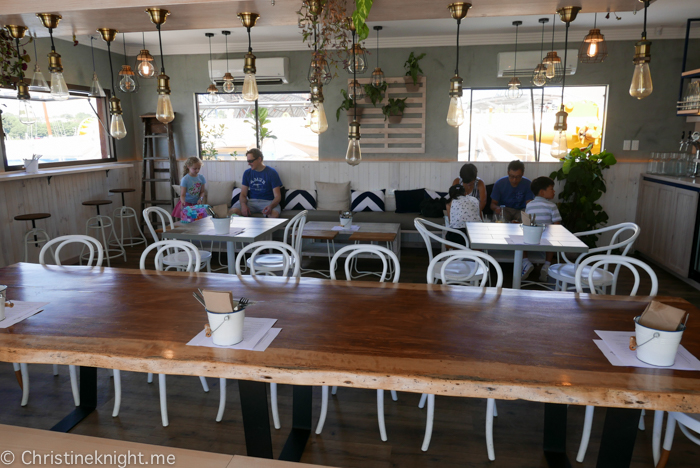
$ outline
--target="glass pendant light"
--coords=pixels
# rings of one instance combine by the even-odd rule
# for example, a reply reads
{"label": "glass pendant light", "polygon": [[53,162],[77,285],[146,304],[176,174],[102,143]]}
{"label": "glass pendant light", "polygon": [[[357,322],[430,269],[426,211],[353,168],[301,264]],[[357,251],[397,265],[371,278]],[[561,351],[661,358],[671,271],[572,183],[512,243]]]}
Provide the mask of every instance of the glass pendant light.
{"label": "glass pendant light", "polygon": [[119,74],[122,78],[120,79],[119,86],[120,91],[124,93],[133,93],[138,92],[139,86],[138,81],[135,74],[129,65],[126,63],[127,57],[125,41],[125,35],[126,34],[122,33],[124,53],[124,57],[125,63],[120,70]]}
{"label": "glass pendant light", "polygon": [[97,97],[107,97],[100,83],[97,75],[96,70],[94,55],[94,47],[93,43],[95,37],[91,36],[91,50],[93,66],[93,75],[90,92],[90,96]]}
{"label": "glass pendant light", "polygon": [[143,48],[137,56],[135,65],[136,71],[140,77],[147,79],[155,77],[156,68],[155,70],[154,58],[146,48],[145,43],[145,34],[146,33],[142,32],[142,40]]}
{"label": "glass pendant light", "polygon": [[17,58],[19,66],[19,75],[17,85],[17,98],[19,102],[18,114],[20,122],[26,125],[33,125],[36,121],[36,116],[33,111],[30,101],[29,87],[24,82],[24,75],[22,67],[23,61],[19,42],[25,35],[28,28],[22,25],[6,25],[5,28],[8,32],[10,37],[15,40],[17,51]]}
{"label": "glass pendant light", "polygon": [[651,58],[650,52],[651,42],[647,40],[646,32],[647,16],[647,11],[649,4],[649,0],[643,0],[644,4],[644,28],[641,40],[635,44],[635,54],[633,60],[635,66],[632,80],[630,88],[630,95],[638,99],[642,99],[650,95],[653,91],[653,87],[649,65]]}
{"label": "glass pendant light", "polygon": [[323,85],[329,84],[332,78],[329,65],[325,57],[325,51],[318,51],[317,45],[318,45],[317,35],[318,17],[321,13],[322,9],[322,3],[319,1],[308,1],[308,9],[313,19],[311,25],[313,27],[314,39],[314,49],[307,76],[309,83],[312,84],[317,82]]}
{"label": "glass pendant light", "polygon": [[222,35],[224,35],[226,40],[226,72],[223,78],[223,83],[222,88],[224,92],[229,94],[235,92],[234,78],[229,71],[229,63],[227,38],[232,33],[229,31],[222,31]]}
{"label": "glass pendant light", "polygon": [[58,25],[62,17],[58,15],[47,13],[39,13],[35,16],[39,17],[42,23],[49,31],[51,42],[51,51],[48,55],[49,60],[50,82],[51,80],[50,89],[51,95],[54,100],[67,100],[69,97],[69,91],[63,75],[63,69],[61,61],[61,57],[56,51],[53,38],[53,31]]}
{"label": "glass pendant light", "polygon": [[[353,106],[354,112],[353,121],[349,124],[348,137],[349,142],[346,152],[345,160],[349,165],[354,166],[359,165],[362,159],[360,141],[360,124],[357,120],[357,96],[353,94]],[[355,41],[356,31],[353,20],[349,17],[348,23],[352,36],[352,63],[356,63],[355,58]],[[356,72],[353,70],[353,81],[356,82]]]}
{"label": "glass pendant light", "polygon": [[244,12],[237,15],[240,19],[244,27],[246,27],[248,35],[249,43],[248,51],[244,58],[244,71],[245,75],[242,92],[242,98],[247,101],[256,101],[259,95],[255,76],[256,70],[255,61],[256,57],[252,54],[251,37],[250,33],[252,27],[254,27],[259,17],[257,13]]}
{"label": "glass pendant light", "polygon": [[594,26],[584,38],[579,49],[578,57],[581,63],[599,63],[604,61],[608,54],[605,40],[599,29],[596,28],[597,22],[597,12],[594,18]]}
{"label": "glass pendant light", "polygon": [[116,96],[116,92],[113,69],[111,55],[111,45],[119,31],[108,28],[101,28],[96,30],[101,36],[103,40],[107,43],[108,51],[108,56],[110,68],[111,86],[112,96],[109,100],[110,114],[111,118],[110,123],[110,135],[115,139],[119,140],[124,138],[127,133],[123,118],[123,114],[120,101]]}
{"label": "glass pendant light", "polygon": [[374,26],[373,28],[377,33],[377,47],[376,51],[377,57],[377,66],[372,73],[371,78],[371,82],[374,87],[378,88],[384,86],[385,82],[385,78],[384,74],[382,70],[379,66],[379,32],[384,28],[381,26]]}
{"label": "glass pendant light", "polygon": [[40,68],[38,62],[36,43],[36,33],[34,39],[35,64],[34,71],[32,79],[30,86],[30,90],[46,92],[50,92],[50,89]]}
{"label": "glass pendant light", "polygon": [[450,99],[446,121],[450,126],[457,127],[464,123],[464,113],[461,100],[463,92],[462,84],[463,80],[459,75],[458,67],[459,61],[459,32],[461,21],[467,14],[472,5],[468,3],[454,3],[447,6],[453,19],[457,20],[456,59],[455,74],[450,81],[450,91],[449,93]]}
{"label": "glass pendant light", "polygon": [[517,72],[517,57],[518,35],[518,31],[519,27],[522,23],[522,21],[513,21],[512,23],[516,28],[516,33],[515,52],[513,74],[513,78],[509,81],[508,86],[506,92],[506,98],[513,100],[518,99],[522,96],[523,92],[521,88],[520,89],[521,84],[519,79],[515,75]]}
{"label": "glass pendant light", "polygon": [[[562,89],[560,110],[556,115],[556,119],[554,127],[555,134],[550,151],[550,155],[555,158],[562,159],[568,154],[567,116],[569,115],[565,110],[564,102],[565,80],[565,74],[562,79]],[[566,66],[568,51],[568,32],[570,24],[576,17],[581,8],[577,6],[570,6],[560,9],[558,12],[562,22],[566,24],[565,42],[564,69]]]}
{"label": "glass pendant light", "polygon": [[319,134],[324,132],[328,129],[328,125],[324,105],[323,84],[318,82],[311,83],[311,106],[309,114],[309,126],[312,132]]}
{"label": "glass pendant light", "polygon": [[353,75],[365,73],[367,69],[367,63],[365,57],[365,51],[359,43],[353,46],[352,51],[352,60],[348,63],[347,68],[348,72]]}
{"label": "glass pendant light", "polygon": [[353,99],[361,100],[365,97],[364,88],[357,80],[354,79],[349,82],[347,91],[349,96],[355,96]]}
{"label": "glass pendant light", "polygon": [[207,89],[208,94],[206,97],[207,101],[211,104],[216,104],[220,102],[220,97],[218,93],[218,90],[214,81],[213,74],[212,59],[211,38],[215,35],[212,33],[205,33],[205,35],[209,41],[210,56],[209,65],[209,77],[212,82]]}
{"label": "glass pendant light", "polygon": [[[534,70],[531,80],[532,84],[536,86],[541,87],[546,84],[546,68],[543,63],[539,63]],[[540,18],[539,21],[542,25],[541,50],[541,62],[543,59],[543,50],[544,38],[545,24],[549,22],[549,18]]]}
{"label": "glass pendant light", "polygon": [[565,71],[561,64],[561,60],[554,48],[555,25],[557,21],[553,21],[552,44],[552,50],[548,52],[542,62],[545,67],[546,84],[556,84],[561,82]]}
{"label": "glass pendant light", "polygon": [[169,78],[165,73],[162,44],[161,27],[166,21],[170,13],[168,10],[157,8],[149,8],[146,11],[152,21],[156,26],[159,38],[159,44],[161,59],[161,71],[157,78],[158,82],[157,88],[158,96],[156,115],[157,120],[166,124],[174,120],[175,116],[170,97],[171,92],[169,82]]}

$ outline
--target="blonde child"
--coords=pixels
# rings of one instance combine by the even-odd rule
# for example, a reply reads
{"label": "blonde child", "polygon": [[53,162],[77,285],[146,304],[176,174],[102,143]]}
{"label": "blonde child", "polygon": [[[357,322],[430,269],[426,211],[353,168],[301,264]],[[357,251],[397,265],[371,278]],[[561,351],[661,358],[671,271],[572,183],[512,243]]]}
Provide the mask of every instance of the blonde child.
{"label": "blonde child", "polygon": [[172,215],[177,218],[182,218],[181,212],[184,207],[204,203],[206,202],[206,179],[199,173],[203,164],[202,160],[197,157],[189,157],[185,162],[183,169],[184,175],[180,184],[180,198],[174,208]]}

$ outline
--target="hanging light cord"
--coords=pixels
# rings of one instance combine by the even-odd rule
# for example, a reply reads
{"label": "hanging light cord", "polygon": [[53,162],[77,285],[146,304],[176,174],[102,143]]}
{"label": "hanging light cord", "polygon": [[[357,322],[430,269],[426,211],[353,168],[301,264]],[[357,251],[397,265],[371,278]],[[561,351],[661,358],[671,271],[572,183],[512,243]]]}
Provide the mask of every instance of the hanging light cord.
{"label": "hanging light cord", "polygon": [[53,35],[52,34],[53,28],[48,28],[50,36],[51,42],[51,51],[54,52],[56,51],[54,43]]}
{"label": "hanging light cord", "polygon": [[36,32],[35,34],[33,43],[34,45],[35,58],[35,62],[39,63],[38,62],[37,56],[37,52],[36,41],[37,43]]}
{"label": "hanging light cord", "polygon": [[94,44],[93,46],[94,37],[92,36],[90,36],[91,42],[91,52],[92,56],[93,72],[96,72],[95,60],[94,55]]}
{"label": "hanging light cord", "polygon": [[514,64],[513,77],[516,77],[517,65],[517,57],[518,37],[518,31],[519,25],[516,25],[516,34],[515,53]]}
{"label": "hanging light cord", "polygon": [[556,17],[556,13],[553,17],[552,23],[553,23],[552,41],[552,51],[554,51],[554,41],[555,31]]}
{"label": "hanging light cord", "polygon": [[162,25],[158,24],[156,26],[158,31],[159,41],[160,50],[161,62],[161,74],[165,74],[162,43],[161,32],[161,26]]}
{"label": "hanging light cord", "polygon": [[596,29],[597,23],[597,13],[596,11],[594,18],[594,29]]}
{"label": "hanging light cord", "polygon": [[142,32],[142,39],[143,49],[146,49],[145,42],[145,32]]}
{"label": "hanging light cord", "polygon": [[457,27],[456,48],[456,62],[455,75],[458,75],[459,53],[459,32],[461,21],[461,19],[457,19]]}
{"label": "hanging light cord", "polygon": [[377,48],[376,46],[377,52],[377,68],[379,68],[379,30],[377,30]]}
{"label": "hanging light cord", "polygon": [[645,0],[644,3],[644,29],[642,35],[642,39],[645,40],[647,39],[647,34],[646,30],[647,22],[647,9],[649,5],[649,0]]}
{"label": "hanging light cord", "polygon": [[353,49],[352,47],[353,57],[352,67],[353,69],[353,102],[354,116],[353,121],[356,121],[357,115],[356,108],[357,110],[356,101],[356,92],[357,88],[356,77],[356,71],[357,65],[356,67],[355,44],[355,31],[352,31],[352,41]]}
{"label": "hanging light cord", "polygon": [[211,37],[208,37],[209,41],[210,57],[209,66],[210,64],[210,79],[211,79],[213,74],[212,63],[212,56],[211,41]]}
{"label": "hanging light cord", "polygon": [[108,54],[110,66],[110,68],[111,84],[113,96],[116,96],[115,86],[114,82],[114,78],[113,67],[111,57],[111,42],[107,42],[108,50]]}
{"label": "hanging light cord", "polygon": [[127,65],[127,57],[126,48],[125,37],[125,33],[122,33],[123,39],[124,58],[124,64]]}
{"label": "hanging light cord", "polygon": [[542,28],[541,47],[541,61],[540,61],[541,63],[544,57],[543,52],[544,35],[545,29],[545,23],[542,23]]}
{"label": "hanging light cord", "polygon": [[226,57],[227,69],[227,73],[229,73],[229,65],[228,48],[227,39],[228,35],[225,35],[226,47]]}
{"label": "hanging light cord", "polygon": [[567,22],[566,25],[565,42],[565,46],[563,68],[562,84],[561,103],[562,107],[564,104],[564,95],[566,76],[566,66],[568,51],[568,30],[571,22]]}
{"label": "hanging light cord", "polygon": [[248,50],[249,53],[252,53],[251,36],[251,29],[249,26],[247,29],[249,43]]}
{"label": "hanging light cord", "polygon": [[15,38],[17,51],[18,60],[20,65],[19,68],[20,82],[23,82],[24,76],[22,68],[22,62],[23,62],[20,50],[20,42],[19,38]]}

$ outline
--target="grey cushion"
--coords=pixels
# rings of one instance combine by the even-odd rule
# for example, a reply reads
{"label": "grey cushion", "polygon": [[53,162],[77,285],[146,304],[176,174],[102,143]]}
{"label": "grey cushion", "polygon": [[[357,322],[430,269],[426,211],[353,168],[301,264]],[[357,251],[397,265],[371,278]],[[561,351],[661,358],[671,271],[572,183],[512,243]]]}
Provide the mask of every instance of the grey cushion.
{"label": "grey cushion", "polygon": [[350,182],[341,183],[315,182],[317,194],[317,210],[330,210],[345,211],[350,209]]}

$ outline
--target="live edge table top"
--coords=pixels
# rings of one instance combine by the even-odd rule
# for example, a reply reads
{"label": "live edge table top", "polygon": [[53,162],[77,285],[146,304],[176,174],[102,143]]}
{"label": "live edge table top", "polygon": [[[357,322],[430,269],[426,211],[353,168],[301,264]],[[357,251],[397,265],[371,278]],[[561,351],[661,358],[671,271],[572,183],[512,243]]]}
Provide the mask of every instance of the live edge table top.
{"label": "live edge table top", "polygon": [[[0,332],[0,361],[14,362],[70,364],[146,372],[217,377],[305,385],[338,385],[480,398],[521,399],[544,402],[700,412],[700,372],[613,367],[594,344],[595,330],[633,330],[632,319],[644,309],[650,298],[594,296],[564,292],[535,291],[432,285],[333,281],[308,278],[256,278],[204,273],[155,272],[130,269],[44,266],[20,263],[0,269],[0,284],[7,284],[9,299],[49,303],[44,311]],[[245,296],[258,303],[246,310],[247,316],[275,318],[282,331],[265,352],[258,352],[185,346],[203,327],[207,315],[191,294],[196,288],[232,290],[235,297]],[[683,299],[660,297],[661,301],[689,311],[691,316],[682,343],[693,354],[700,357],[700,323],[697,309]]]}

